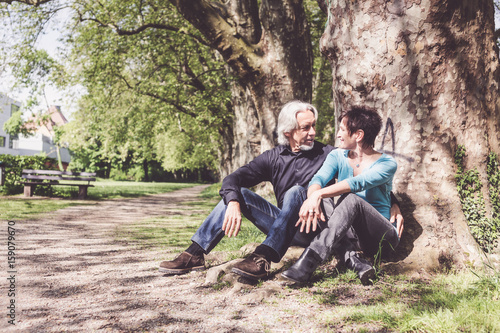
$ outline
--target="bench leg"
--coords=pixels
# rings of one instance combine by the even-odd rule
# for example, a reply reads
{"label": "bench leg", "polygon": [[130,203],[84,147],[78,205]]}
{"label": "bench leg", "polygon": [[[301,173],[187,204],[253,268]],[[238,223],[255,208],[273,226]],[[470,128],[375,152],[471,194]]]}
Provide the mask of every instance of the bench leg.
{"label": "bench leg", "polygon": [[27,197],[32,197],[33,195],[34,190],[36,185],[25,185],[24,188],[24,196]]}
{"label": "bench leg", "polygon": [[85,186],[79,186],[78,200],[79,199],[85,199],[87,196],[87,188],[89,187]]}

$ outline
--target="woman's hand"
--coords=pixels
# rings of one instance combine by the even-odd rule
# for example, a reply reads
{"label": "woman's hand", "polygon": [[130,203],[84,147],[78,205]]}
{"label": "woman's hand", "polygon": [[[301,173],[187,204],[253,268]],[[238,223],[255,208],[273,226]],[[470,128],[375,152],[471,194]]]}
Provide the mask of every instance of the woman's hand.
{"label": "woman's hand", "polygon": [[404,229],[404,219],[401,213],[399,205],[395,204],[394,203],[391,207],[390,214],[391,214],[390,221],[392,223],[396,221],[397,221],[397,233],[400,238],[402,234]]}
{"label": "woman's hand", "polygon": [[317,224],[318,222],[318,218],[323,221],[325,220],[324,215],[320,207],[321,199],[319,193],[313,192],[303,203],[299,212],[299,219],[296,224],[296,226],[300,226],[300,232],[304,232],[308,233],[312,230],[313,232],[316,231]]}

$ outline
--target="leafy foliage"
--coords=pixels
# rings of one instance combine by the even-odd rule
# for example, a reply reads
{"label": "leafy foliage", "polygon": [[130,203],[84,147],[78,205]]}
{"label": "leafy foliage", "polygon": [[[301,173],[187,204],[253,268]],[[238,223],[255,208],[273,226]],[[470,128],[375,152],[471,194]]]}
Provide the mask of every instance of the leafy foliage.
{"label": "leafy foliage", "polygon": [[[23,185],[19,183],[24,180],[20,177],[23,169],[41,169],[45,170],[56,169],[52,166],[56,165],[56,160],[42,156],[17,156],[4,154],[0,156],[0,161],[4,163],[5,167],[5,182],[4,186],[0,187],[2,193],[10,195],[24,192],[23,191]],[[51,187],[44,187],[36,186],[34,194],[39,195],[51,195],[53,190]]]}
{"label": "leafy foliage", "polygon": [[24,134],[22,135],[28,136],[32,134],[24,125],[25,125],[25,123],[22,118],[22,111],[20,110],[15,112],[14,112],[10,118],[4,123],[3,128],[6,133],[12,136],[15,136],[19,134]]}
{"label": "leafy foliage", "polygon": [[[140,164],[146,161],[160,161],[168,171],[205,168],[214,170],[216,166],[217,150],[220,140],[219,131],[228,127],[231,120],[227,104],[229,93],[223,65],[192,28],[179,16],[171,5],[162,3],[160,7],[154,1],[138,3],[130,1],[110,1],[103,5],[89,2],[82,2],[76,7],[79,23],[74,34],[67,39],[72,46],[72,57],[75,67],[80,68],[80,82],[89,92],[76,116],[79,120],[73,127],[71,143],[73,150],[99,147],[100,157],[116,167]],[[84,124],[87,130],[77,129]],[[88,115],[89,108],[94,115]]]}
{"label": "leafy foliage", "polygon": [[492,205],[492,218],[495,219],[500,220],[500,168],[498,160],[498,156],[493,152],[489,154],[487,164],[487,172],[489,187],[489,193]]}
{"label": "leafy foliage", "polygon": [[319,42],[324,30],[325,25],[327,21],[327,17],[319,7],[316,0],[305,0],[304,5],[310,26],[313,55],[313,98],[312,103],[318,109],[319,115],[318,121],[316,126],[317,136],[318,140],[326,144],[335,144],[335,112],[332,101],[332,97],[333,93],[332,88],[332,75],[330,63],[327,58],[321,55],[320,50]]}
{"label": "leafy foliage", "polygon": [[[68,86],[82,86],[88,94],[81,101],[79,110],[74,114],[75,124],[68,126],[64,139],[69,142],[74,153],[73,169],[103,169],[109,175],[109,168],[127,168],[133,164],[141,165],[145,162],[162,162],[171,170],[202,169],[216,170],[217,151],[220,145],[222,131],[230,131],[232,122],[230,96],[224,64],[210,48],[198,32],[183,19],[169,2],[149,1],[108,1],[104,3],[77,0],[68,2],[56,0],[38,7],[30,7],[19,4],[2,5],[10,16],[13,31],[22,38],[12,41],[13,51],[9,63],[20,85],[32,87],[34,97],[43,91],[42,83],[47,81]],[[67,17],[64,43],[67,47],[60,57],[66,68],[59,64],[44,51],[36,48],[37,39],[55,13],[63,10]],[[173,143],[167,147],[158,146],[164,142]]]}
{"label": "leafy foliage", "polygon": [[[230,84],[236,79],[227,75],[226,65],[201,34],[184,19],[170,2],[151,0],[144,1],[132,0],[98,2],[82,0],[53,0],[34,8],[21,4],[1,5],[9,19],[14,34],[21,37],[14,40],[9,64],[20,85],[32,87],[32,96],[43,96],[44,85],[50,82],[62,87],[81,86],[87,93],[80,101],[78,110],[73,115],[73,124],[67,127],[61,142],[68,142],[73,153],[71,169],[96,171],[102,176],[110,176],[111,169],[126,170],[134,166],[159,163],[169,172],[184,172],[188,170],[217,170],[223,142],[232,136],[233,115]],[[306,0],[304,4],[309,20],[314,44],[315,92],[313,103],[317,105],[321,115],[317,128],[319,141],[334,143],[334,120],[331,99],[331,72],[329,64],[319,53],[319,38],[324,28],[326,17],[313,0]],[[37,49],[37,39],[49,26],[52,19],[59,12],[64,13],[63,38],[64,49],[59,50],[59,60],[53,59],[46,51]],[[37,105],[38,101],[35,97],[28,105]]]}
{"label": "leafy foliage", "polygon": [[470,228],[471,233],[481,247],[485,252],[489,252],[494,249],[498,241],[500,234],[500,220],[498,216],[500,209],[498,191],[500,180],[500,170],[498,166],[498,160],[496,154],[490,154],[488,158],[487,170],[490,187],[490,196],[493,206],[491,218],[487,217],[484,198],[481,191],[482,185],[478,170],[465,170],[464,165],[464,161],[466,154],[464,146],[459,146],[455,155],[455,162],[457,166],[457,173],[455,176],[457,183],[457,188],[464,214]]}
{"label": "leafy foliage", "polygon": [[58,61],[48,54],[46,50],[37,47],[40,36],[47,32],[51,20],[55,13],[66,5],[64,1],[50,1],[42,7],[34,7],[15,2],[10,5],[0,3],[0,22],[3,26],[3,40],[0,46],[0,73],[3,71],[10,72],[16,77],[13,88],[28,88],[29,100],[25,101],[24,106],[25,110],[32,110],[39,105],[43,105],[45,88],[49,84],[60,83],[57,77],[63,70]]}

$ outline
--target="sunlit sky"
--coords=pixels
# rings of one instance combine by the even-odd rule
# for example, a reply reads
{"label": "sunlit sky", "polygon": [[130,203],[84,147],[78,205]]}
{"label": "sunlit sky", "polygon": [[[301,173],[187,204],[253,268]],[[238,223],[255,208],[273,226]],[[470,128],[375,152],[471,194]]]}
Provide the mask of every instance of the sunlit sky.
{"label": "sunlit sky", "polygon": [[[54,105],[60,106],[62,113],[70,120],[72,111],[76,108],[77,97],[79,93],[77,88],[70,91],[61,91],[56,86],[45,86],[44,92],[45,96],[39,97],[39,106],[32,110],[36,112],[46,110],[49,106]],[[47,26],[45,33],[40,36],[36,46],[37,48],[44,49],[48,52],[50,56],[57,59],[58,57],[57,48],[64,46],[57,41],[62,34],[56,29],[55,22]],[[14,81],[13,76],[4,73],[1,77],[0,84],[0,91],[22,104],[26,102],[29,97],[29,91],[26,89],[13,89]],[[63,12],[55,16],[56,22],[64,22],[64,17],[63,19],[64,12]]]}

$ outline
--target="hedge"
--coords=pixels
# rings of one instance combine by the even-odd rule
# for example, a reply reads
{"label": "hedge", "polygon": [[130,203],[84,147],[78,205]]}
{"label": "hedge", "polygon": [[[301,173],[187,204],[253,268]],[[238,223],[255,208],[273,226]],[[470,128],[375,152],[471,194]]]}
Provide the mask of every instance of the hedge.
{"label": "hedge", "polygon": [[[17,156],[4,154],[0,154],[0,161],[5,165],[5,181],[4,186],[0,186],[0,192],[6,195],[10,195],[22,193],[24,187],[20,182],[22,181],[21,174],[23,169],[29,169],[58,170],[53,166],[57,165],[57,160],[43,156]],[[52,187],[42,186],[37,186],[35,190],[34,194],[39,195],[52,195],[53,193]]]}

